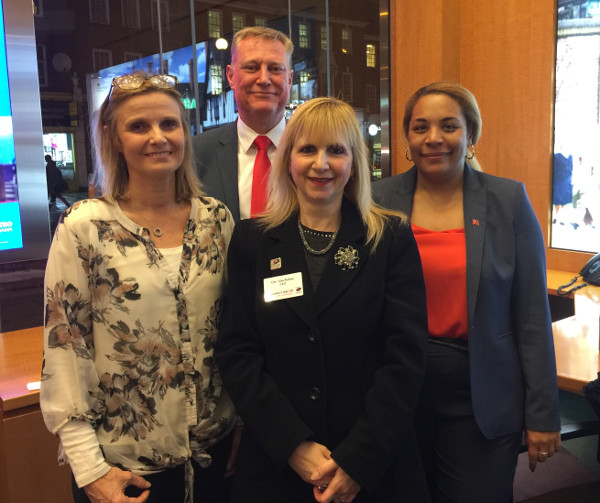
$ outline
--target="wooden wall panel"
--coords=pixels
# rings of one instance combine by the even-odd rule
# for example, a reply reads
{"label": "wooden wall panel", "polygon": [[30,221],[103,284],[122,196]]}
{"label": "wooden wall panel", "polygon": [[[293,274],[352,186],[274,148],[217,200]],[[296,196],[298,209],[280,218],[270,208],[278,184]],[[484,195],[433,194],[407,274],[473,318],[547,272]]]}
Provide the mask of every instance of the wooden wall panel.
{"label": "wooden wall panel", "polygon": [[444,79],[459,80],[460,34],[460,0],[430,0],[415,2],[408,0],[391,0],[391,70],[392,152],[392,173],[396,174],[409,168],[410,164],[404,158],[406,143],[402,129],[402,120],[404,104],[410,95],[420,87],[434,81]]}
{"label": "wooden wall panel", "polygon": [[[452,80],[461,82],[477,96],[483,117],[483,133],[477,148],[477,157],[485,171],[524,182],[548,243],[552,169],[552,142],[556,24],[554,0],[504,0],[500,2],[483,2],[479,0],[424,0],[417,2],[406,0],[391,0],[392,42],[392,117],[394,134],[392,140],[392,173],[403,172],[410,165],[404,159],[405,142],[400,134],[403,106],[408,96],[420,86],[436,80]],[[591,255],[582,253],[548,249],[547,254],[549,268],[577,271]]]}

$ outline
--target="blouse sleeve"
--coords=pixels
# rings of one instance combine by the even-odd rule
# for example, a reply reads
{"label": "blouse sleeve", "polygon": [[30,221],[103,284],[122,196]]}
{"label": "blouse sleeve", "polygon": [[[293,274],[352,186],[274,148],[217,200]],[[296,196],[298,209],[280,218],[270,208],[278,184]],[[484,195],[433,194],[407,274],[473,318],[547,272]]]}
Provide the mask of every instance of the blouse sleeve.
{"label": "blouse sleeve", "polygon": [[45,282],[44,357],[41,379],[40,403],[45,422],[49,430],[54,434],[69,421],[85,421],[92,424],[100,414],[96,409],[93,393],[97,388],[99,380],[94,364],[91,301],[92,296],[91,289],[90,265],[87,255],[90,249],[84,241],[85,229],[76,229],[70,220],[74,217],[68,212],[63,215],[56,231],[50,251],[46,269]]}

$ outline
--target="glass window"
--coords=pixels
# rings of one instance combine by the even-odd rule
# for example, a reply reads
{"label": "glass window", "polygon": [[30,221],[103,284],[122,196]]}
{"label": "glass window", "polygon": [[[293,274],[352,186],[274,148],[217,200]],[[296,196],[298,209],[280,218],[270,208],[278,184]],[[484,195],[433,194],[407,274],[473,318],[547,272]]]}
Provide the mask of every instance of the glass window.
{"label": "glass window", "polygon": [[299,23],[298,28],[298,44],[300,48],[309,48],[309,41],[308,24],[304,23]]}
{"label": "glass window", "polygon": [[375,68],[376,66],[376,59],[375,46],[372,44],[367,44],[366,47],[366,66],[368,67]]}
{"label": "glass window", "polygon": [[[151,73],[168,72],[177,76],[192,132],[196,134],[236,120],[238,114],[233,94],[223,71],[231,59],[231,42],[235,30],[250,23],[269,26],[288,34],[290,23],[296,48],[292,57],[293,77],[289,107],[290,113],[299,103],[318,96],[338,96],[349,102],[355,110],[374,159],[384,158],[385,174],[389,173],[389,138],[385,136],[389,122],[389,85],[387,57],[388,33],[382,24],[380,12],[389,12],[388,0],[346,0],[342,3],[310,0],[288,12],[287,0],[275,0],[267,7],[260,4],[222,3],[216,9],[196,0],[111,0],[109,4],[120,11],[109,17],[108,0],[88,0],[70,11],[70,16],[64,16],[66,2],[44,2],[44,16],[35,16],[35,23],[40,85],[43,91],[42,121],[45,131],[68,128],[73,135],[80,187],[87,187],[87,175],[93,171],[89,133],[90,118],[108,93],[112,77],[136,70],[144,70]],[[60,72],[52,70],[50,64],[55,53],[63,53],[72,64]],[[376,67],[365,72],[365,46],[373,45]],[[382,130],[374,140],[370,140],[366,127],[373,124]],[[78,91],[82,103],[73,112],[67,105],[74,100],[74,91]],[[215,42],[220,37],[228,42],[228,48],[217,49]],[[139,28],[132,28],[139,18]],[[354,42],[358,50],[351,50]]]}
{"label": "glass window", "polygon": [[139,0],[121,0],[122,18],[123,27],[138,29],[140,28],[140,19],[139,4]]}
{"label": "glass window", "polygon": [[221,95],[223,91],[223,85],[222,87],[223,79],[223,71],[221,65],[211,65],[210,71],[211,95]]}
{"label": "glass window", "polygon": [[238,13],[233,13],[232,16],[232,23],[233,33],[235,33],[240,30],[244,28],[245,24],[245,18],[244,14]]}
{"label": "glass window", "polygon": [[46,49],[44,45],[37,45],[37,55],[38,75],[39,79],[40,87],[48,87],[48,74],[47,70]]}
{"label": "glass window", "polygon": [[327,49],[327,27],[323,24],[320,28],[320,44],[321,50],[326,51]]}
{"label": "glass window", "polygon": [[112,66],[112,51],[104,49],[93,49],[93,65],[94,71],[98,71],[108,67]]}
{"label": "glass window", "polygon": [[348,103],[352,103],[353,99],[353,73],[347,71],[342,74],[342,100]]}
{"label": "glass window", "polygon": [[209,33],[208,34],[210,38],[221,38],[221,12],[214,10],[209,10],[208,15],[208,22],[209,24],[208,29]]}
{"label": "glass window", "polygon": [[343,28],[341,32],[341,47],[343,53],[351,55],[352,53],[352,31],[348,28]]}
{"label": "glass window", "polygon": [[110,24],[109,7],[108,0],[89,0],[90,22],[96,24]]}
{"label": "glass window", "polygon": [[554,248],[591,252],[600,252],[600,152],[600,52],[600,1],[560,1],[558,9],[558,23],[556,56],[553,177],[551,233],[550,244]]}

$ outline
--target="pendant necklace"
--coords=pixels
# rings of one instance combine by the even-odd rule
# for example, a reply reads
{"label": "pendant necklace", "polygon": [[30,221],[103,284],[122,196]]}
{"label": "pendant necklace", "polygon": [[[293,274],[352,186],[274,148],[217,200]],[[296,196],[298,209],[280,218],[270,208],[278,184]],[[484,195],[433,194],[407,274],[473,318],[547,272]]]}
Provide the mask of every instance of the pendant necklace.
{"label": "pendant necklace", "polygon": [[[160,238],[163,234],[163,228],[162,230],[163,225],[158,225],[160,226],[151,226],[151,231],[154,236],[158,238]],[[173,210],[173,206],[171,206],[168,211],[167,211],[163,220],[164,223],[168,222],[168,219]],[[146,215],[138,211],[138,214],[146,221],[152,220],[146,217]],[[146,228],[150,233],[150,229],[149,229],[145,226],[142,227]]]}
{"label": "pendant necklace", "polygon": [[336,230],[332,234],[329,242],[326,247],[320,250],[316,250],[311,247],[307,241],[305,235],[305,231],[302,225],[299,216],[297,223],[300,236],[302,242],[305,248],[310,254],[315,255],[322,255],[328,252],[332,247],[338,234],[341,225],[341,221]]}

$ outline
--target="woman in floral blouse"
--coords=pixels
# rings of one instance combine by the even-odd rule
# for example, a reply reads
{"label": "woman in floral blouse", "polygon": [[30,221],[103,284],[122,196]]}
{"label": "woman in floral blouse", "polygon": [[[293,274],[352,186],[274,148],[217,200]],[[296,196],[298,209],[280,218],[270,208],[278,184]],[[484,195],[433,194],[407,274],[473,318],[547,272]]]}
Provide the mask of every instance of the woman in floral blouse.
{"label": "woman in floral blouse", "polygon": [[203,197],[193,173],[190,135],[175,76],[135,74],[114,78],[110,93],[99,110],[94,139],[102,176],[103,198],[78,202],[63,213],[52,244],[46,272],[44,363],[42,373],[41,406],[48,429],[61,438],[59,461],[69,463],[74,474],[74,501],[109,502],[191,502],[194,487],[198,501],[225,502],[224,475],[229,460],[230,434],[234,425],[234,410],[214,363],[213,351],[224,286],[224,259],[234,223],[228,209],[215,199]]}

